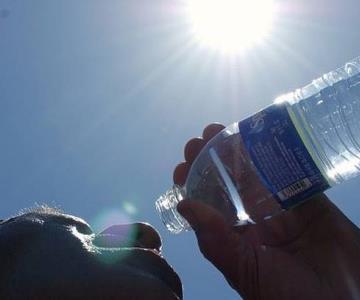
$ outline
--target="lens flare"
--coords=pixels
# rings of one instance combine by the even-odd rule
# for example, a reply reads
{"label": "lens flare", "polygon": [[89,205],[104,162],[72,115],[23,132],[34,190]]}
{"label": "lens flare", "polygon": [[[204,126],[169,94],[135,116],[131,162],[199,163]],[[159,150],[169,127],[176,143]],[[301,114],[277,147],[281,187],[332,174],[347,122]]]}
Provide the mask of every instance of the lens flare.
{"label": "lens flare", "polygon": [[122,210],[118,209],[108,209],[99,213],[96,217],[92,223],[95,230],[97,231],[101,231],[111,226],[119,224],[127,224],[132,223],[131,219],[127,214],[122,212]]}
{"label": "lens flare", "polygon": [[131,216],[136,215],[138,211],[136,207],[133,203],[126,201],[124,201],[122,206],[124,211],[129,215]]}
{"label": "lens flare", "polygon": [[[110,264],[114,264],[126,258],[129,253],[128,251],[113,251],[108,249],[115,248],[125,248],[132,247],[136,240],[137,233],[136,226],[126,226],[126,224],[134,223],[129,216],[129,215],[123,212],[119,209],[107,209],[98,214],[92,223],[95,231],[101,233],[96,236],[94,243],[103,254],[99,257],[103,263]],[[117,228],[115,233],[108,229],[117,225],[125,225],[125,226],[121,226],[121,232]]]}

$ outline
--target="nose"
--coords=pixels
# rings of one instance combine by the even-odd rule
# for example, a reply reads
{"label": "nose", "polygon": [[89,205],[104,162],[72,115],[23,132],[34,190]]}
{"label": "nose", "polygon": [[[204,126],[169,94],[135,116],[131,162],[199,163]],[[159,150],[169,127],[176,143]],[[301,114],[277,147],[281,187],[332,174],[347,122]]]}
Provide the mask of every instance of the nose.
{"label": "nose", "polygon": [[118,247],[136,247],[141,248],[152,249],[156,250],[160,252],[162,243],[160,236],[156,230],[149,224],[145,223],[135,223],[129,224],[115,225],[111,226],[100,233],[93,239],[93,244],[99,247],[105,247],[109,248]]}

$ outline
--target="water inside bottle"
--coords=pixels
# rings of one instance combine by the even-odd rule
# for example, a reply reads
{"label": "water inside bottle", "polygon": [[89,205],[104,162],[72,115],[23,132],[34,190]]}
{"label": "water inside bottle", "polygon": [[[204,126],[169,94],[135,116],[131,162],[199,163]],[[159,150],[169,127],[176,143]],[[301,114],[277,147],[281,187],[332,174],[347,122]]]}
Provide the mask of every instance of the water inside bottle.
{"label": "water inside bottle", "polygon": [[[159,198],[156,204],[164,223],[174,234],[190,227],[176,211],[176,204],[184,197],[205,202],[223,214],[228,222],[234,225],[260,221],[278,214],[282,211],[300,203],[316,193],[322,192],[331,186],[360,174],[360,58],[357,58],[342,68],[324,75],[307,86],[294,92],[278,97],[273,105],[242,121],[229,126],[207,144],[192,165],[185,186],[181,188],[175,187]],[[264,126],[254,126],[261,120]],[[256,152],[258,144],[261,150]],[[178,197],[179,189],[182,197]],[[266,123],[264,116],[268,116]]]}
{"label": "water inside bottle", "polygon": [[187,180],[186,189],[186,197],[199,200],[208,204],[224,215],[229,223],[235,225],[240,225],[257,222],[272,215],[282,210],[280,206],[269,191],[263,185],[256,171],[246,150],[238,130],[232,130],[234,131],[224,132],[211,141],[202,152],[190,172]]}
{"label": "water inside bottle", "polygon": [[[300,134],[304,143],[315,163],[330,185],[336,184],[360,174],[360,73],[351,77],[331,82],[325,76],[321,79],[316,80],[311,86],[306,87],[308,94],[306,95],[302,89],[298,91],[298,100],[289,107],[296,129]],[[250,157],[238,129],[230,127],[207,145],[200,157],[200,162],[195,163],[197,169],[190,173],[189,183],[186,190],[187,197],[192,197],[208,203],[224,214],[230,222],[239,223],[252,219],[256,222],[262,219],[270,217],[278,213],[282,210],[279,203],[265,186]],[[234,126],[238,126],[236,122]]]}
{"label": "water inside bottle", "polygon": [[360,172],[360,73],[347,79],[343,79],[329,85],[331,82],[326,81],[326,77],[314,81],[314,85],[318,85],[318,87],[327,86],[312,96],[303,98],[301,94],[299,96],[301,100],[293,104],[291,108],[300,125],[300,129],[306,136],[306,143],[313,153],[313,157],[318,166],[323,170],[324,174],[332,185],[342,182],[359,174]]}

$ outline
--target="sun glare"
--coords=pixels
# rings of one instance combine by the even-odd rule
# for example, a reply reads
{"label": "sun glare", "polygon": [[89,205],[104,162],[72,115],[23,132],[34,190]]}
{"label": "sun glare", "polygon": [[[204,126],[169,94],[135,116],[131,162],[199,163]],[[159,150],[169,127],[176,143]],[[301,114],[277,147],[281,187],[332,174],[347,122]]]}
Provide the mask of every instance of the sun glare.
{"label": "sun glare", "polygon": [[187,0],[188,9],[195,36],[203,44],[227,52],[237,52],[253,46],[268,36],[271,31],[275,12],[273,0]]}

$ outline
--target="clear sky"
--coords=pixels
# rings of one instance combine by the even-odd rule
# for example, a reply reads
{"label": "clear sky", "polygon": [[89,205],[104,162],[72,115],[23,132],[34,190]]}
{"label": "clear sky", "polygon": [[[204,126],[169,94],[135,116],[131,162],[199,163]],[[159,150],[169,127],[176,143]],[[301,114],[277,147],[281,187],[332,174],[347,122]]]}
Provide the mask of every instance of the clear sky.
{"label": "clear sky", "polygon": [[[307,0],[277,1],[282,10],[268,41],[239,56],[227,56],[201,46],[193,39],[181,0],[26,0],[0,0],[0,199],[1,217],[6,217],[36,202],[54,204],[73,214],[83,217],[98,231],[106,224],[140,220],[152,223],[163,235],[164,254],[181,276],[184,286],[185,299],[239,299],[220,275],[199,253],[193,233],[172,236],[165,231],[154,208],[155,199],[171,185],[173,168],[182,159],[184,143],[190,138],[199,135],[206,124],[217,121],[227,124],[245,117],[271,102],[278,95],[304,85],[316,77],[341,65],[352,58],[360,55],[360,2],[356,0]],[[360,226],[359,179],[355,179],[331,190],[328,194],[353,222]]]}

